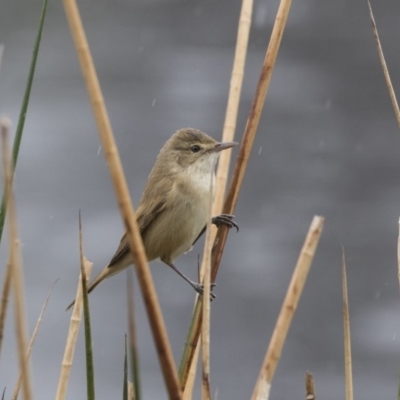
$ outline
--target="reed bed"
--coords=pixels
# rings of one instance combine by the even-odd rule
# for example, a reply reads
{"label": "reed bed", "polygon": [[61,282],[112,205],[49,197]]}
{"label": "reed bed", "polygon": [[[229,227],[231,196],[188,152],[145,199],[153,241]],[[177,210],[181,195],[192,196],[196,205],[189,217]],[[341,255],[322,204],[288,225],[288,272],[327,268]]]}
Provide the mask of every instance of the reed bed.
{"label": "reed bed", "polygon": [[[210,289],[216,278],[228,233],[228,229],[222,225],[217,231],[211,227],[211,216],[219,213],[230,214],[234,212],[250,155],[291,5],[291,0],[281,0],[261,70],[259,79],[226,198],[224,203],[231,152],[222,153],[216,177],[218,189],[215,202],[209,204],[209,222],[207,226],[201,273],[201,279],[204,284],[204,296],[196,298],[192,317],[178,372],[172,353],[171,347],[138,227],[104,100],[77,5],[74,0],[63,0],[66,14],[90,100],[124,224],[128,234],[130,249],[137,262],[134,267],[144,301],[166,389],[166,397],[175,400],[192,398],[195,378],[197,354],[201,353],[202,369],[202,400],[212,399],[210,360]],[[0,356],[3,343],[4,327],[10,294],[14,296],[15,308],[14,312],[20,375],[12,396],[16,400],[21,386],[24,399],[28,400],[33,398],[29,360],[33,345],[49,299],[49,294],[42,309],[28,347],[23,277],[23,271],[20,260],[15,201],[13,193],[13,176],[18,157],[47,6],[47,0],[44,1],[29,74],[11,157],[8,150],[9,122],[5,119],[1,120],[2,156],[5,182],[0,215],[0,241],[6,215],[9,219],[10,255],[6,266],[0,306]],[[272,383],[291,323],[296,311],[323,230],[324,216],[314,216],[301,250],[279,315],[253,390],[249,397],[253,400],[268,400]],[[83,248],[83,229],[79,212],[79,238],[80,272],[76,297],[69,328],[56,396],[57,400],[65,399],[81,320],[84,313],[87,384],[87,400],[95,400],[95,375],[87,284],[93,265],[85,258]],[[234,137],[250,29],[253,0],[243,0],[239,23],[236,49],[222,140],[231,141]],[[127,310],[128,335],[125,334],[125,352],[122,370],[122,396],[124,400],[141,400],[142,396],[134,304],[133,277],[129,270],[127,284],[128,301]],[[353,388],[349,308],[345,258],[343,249],[342,271],[345,374],[346,400],[353,400]],[[397,120],[400,128],[400,114],[395,94],[385,61],[371,7],[368,3],[379,55]],[[306,400],[316,400],[314,377],[307,371],[305,380]],[[0,45],[0,65],[3,49]],[[397,255],[400,260],[400,244]]]}

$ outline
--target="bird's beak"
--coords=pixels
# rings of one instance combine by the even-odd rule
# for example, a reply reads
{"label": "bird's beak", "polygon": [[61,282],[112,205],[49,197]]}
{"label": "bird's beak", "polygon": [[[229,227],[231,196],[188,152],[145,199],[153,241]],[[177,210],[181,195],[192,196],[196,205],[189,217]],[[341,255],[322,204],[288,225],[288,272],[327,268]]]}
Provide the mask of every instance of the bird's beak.
{"label": "bird's beak", "polygon": [[212,150],[216,152],[219,152],[223,150],[231,148],[238,145],[240,143],[234,142],[223,142],[221,143],[217,143],[213,149]]}

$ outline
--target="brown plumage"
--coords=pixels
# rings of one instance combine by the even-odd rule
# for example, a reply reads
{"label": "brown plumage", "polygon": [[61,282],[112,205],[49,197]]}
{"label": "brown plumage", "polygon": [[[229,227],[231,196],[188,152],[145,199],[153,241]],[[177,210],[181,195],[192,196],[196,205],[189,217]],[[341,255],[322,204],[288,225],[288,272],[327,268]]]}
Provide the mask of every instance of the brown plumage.
{"label": "brown plumage", "polygon": [[[137,219],[148,261],[159,259],[172,268],[193,286],[196,290],[201,291],[201,286],[185,277],[174,265],[173,261],[182,253],[188,251],[204,230],[207,222],[208,207],[211,185],[213,197],[215,192],[214,168],[220,151],[238,144],[233,142],[227,143],[219,143],[213,138],[198,130],[191,128],[186,128],[178,131],[167,141],[161,150],[150,174],[136,212]],[[89,293],[105,279],[134,264],[125,233],[122,237],[118,248],[108,265],[100,273],[88,286]],[[216,223],[226,223],[229,227],[237,225],[231,220],[232,216],[223,216],[212,221]],[[73,306],[73,301],[67,309]]]}

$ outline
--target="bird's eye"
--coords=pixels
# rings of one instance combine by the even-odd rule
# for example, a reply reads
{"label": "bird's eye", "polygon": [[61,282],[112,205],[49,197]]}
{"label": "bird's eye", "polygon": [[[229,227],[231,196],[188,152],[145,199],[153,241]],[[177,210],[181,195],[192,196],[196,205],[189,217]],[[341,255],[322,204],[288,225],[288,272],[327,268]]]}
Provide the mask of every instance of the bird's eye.
{"label": "bird's eye", "polygon": [[201,149],[201,147],[197,145],[193,145],[192,147],[191,145],[191,151],[194,153],[196,153],[200,151]]}

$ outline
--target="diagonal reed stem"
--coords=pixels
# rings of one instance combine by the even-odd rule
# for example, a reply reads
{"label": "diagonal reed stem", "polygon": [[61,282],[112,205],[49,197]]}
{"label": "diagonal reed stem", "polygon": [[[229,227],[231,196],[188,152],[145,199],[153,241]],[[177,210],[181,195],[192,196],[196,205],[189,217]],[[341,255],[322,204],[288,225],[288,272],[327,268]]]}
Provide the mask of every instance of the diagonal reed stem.
{"label": "diagonal reed stem", "polygon": [[369,12],[372,25],[372,28],[377,47],[378,53],[383,71],[385,79],[394,110],[397,122],[400,130],[400,112],[394,89],[391,80],[380,41],[379,36],[376,25],[370,1],[368,1]]}
{"label": "diagonal reed stem", "polygon": [[280,358],[284,343],[299,301],[309,270],[322,232],[323,226],[324,218],[319,216],[314,216],[304,243],[302,248],[290,283],[271,339],[252,395],[251,400],[267,400],[269,396],[271,384]]}
{"label": "diagonal reed stem", "polygon": [[141,238],[124,174],[99,83],[78,9],[75,0],[63,0],[65,10],[85,81],[107,163],[115,190],[121,214],[126,230],[129,244],[133,257],[136,261],[135,268],[141,289],[160,363],[170,400],[180,400],[182,395],[171,348],[168,338],[165,325]]}
{"label": "diagonal reed stem", "polygon": [[[274,67],[283,33],[292,0],[281,0],[270,40],[265,57],[256,91],[246,126],[238,156],[232,180],[228,192],[223,211],[223,213],[232,214],[235,208],[243,179],[259,122],[262,110]],[[184,389],[187,381],[189,369],[193,359],[200,332],[201,320],[201,301],[197,300],[191,323],[180,363],[179,373],[182,391]],[[212,258],[211,281],[215,282],[216,277],[228,233],[228,228],[222,225],[218,230],[213,249]]]}

